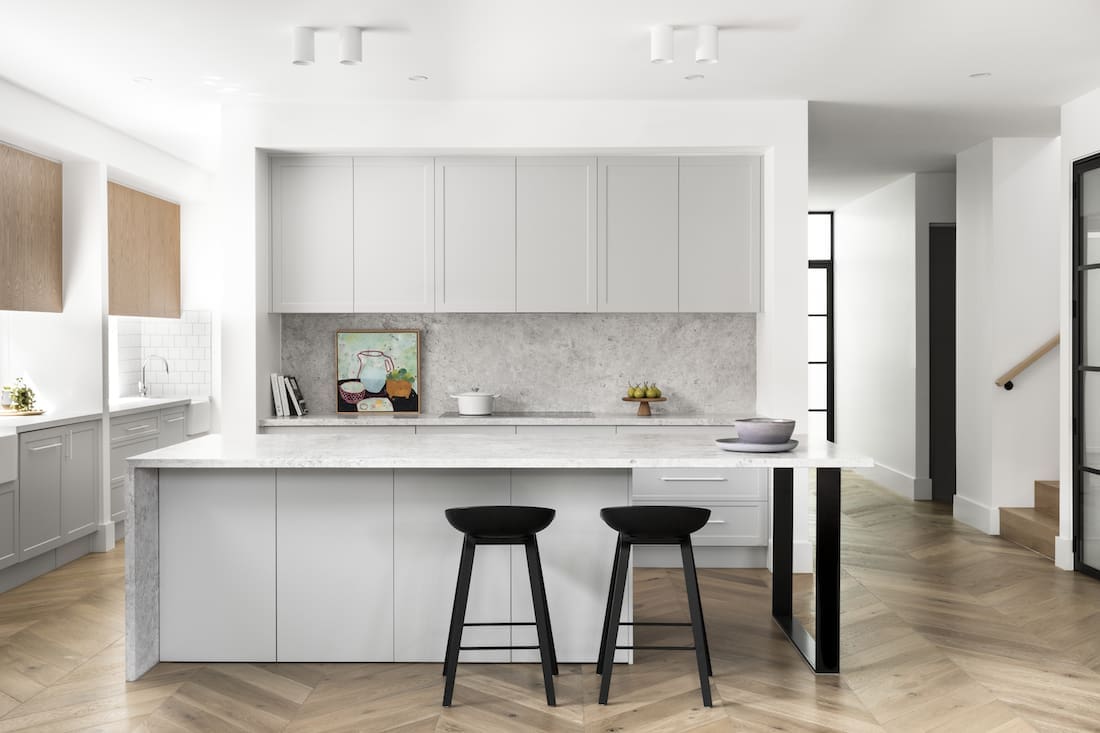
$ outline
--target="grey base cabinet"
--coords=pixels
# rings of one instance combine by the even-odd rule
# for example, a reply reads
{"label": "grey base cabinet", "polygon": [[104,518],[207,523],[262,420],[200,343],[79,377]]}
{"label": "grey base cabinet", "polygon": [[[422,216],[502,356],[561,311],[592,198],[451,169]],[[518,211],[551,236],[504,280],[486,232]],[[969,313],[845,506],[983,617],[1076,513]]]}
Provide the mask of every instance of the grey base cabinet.
{"label": "grey base cabinet", "polygon": [[99,489],[99,465],[100,425],[98,420],[54,428],[25,432],[20,437],[18,515],[19,560],[26,560],[95,531]]}
{"label": "grey base cabinet", "polygon": [[0,484],[0,570],[18,561],[17,524],[18,511],[17,504],[18,498],[16,481]]}
{"label": "grey base cabinet", "polygon": [[126,516],[127,458],[176,444],[186,440],[186,406],[162,408],[111,419],[110,494],[111,521],[122,522]]}

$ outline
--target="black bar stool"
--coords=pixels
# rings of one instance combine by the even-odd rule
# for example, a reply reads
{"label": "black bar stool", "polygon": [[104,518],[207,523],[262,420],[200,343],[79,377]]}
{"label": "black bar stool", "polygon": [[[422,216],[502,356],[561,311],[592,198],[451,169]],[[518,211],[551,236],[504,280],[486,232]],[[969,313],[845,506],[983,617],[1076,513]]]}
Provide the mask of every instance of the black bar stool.
{"label": "black bar stool", "polygon": [[[553,676],[559,674],[536,535],[551,523],[556,513],[554,509],[522,506],[476,506],[446,509],[445,513],[450,525],[465,534],[444,664],[445,688],[442,706],[451,707],[459,654],[461,650],[539,649],[540,653],[547,704],[556,705]],[[466,623],[465,619],[476,545],[521,545],[525,546],[534,610],[535,622],[490,622]],[[531,626],[536,626],[539,644],[535,646],[461,646],[462,629],[467,626]]]}
{"label": "black bar stool", "polygon": [[[599,703],[607,705],[615,650],[621,649],[695,650],[703,702],[706,707],[713,706],[709,678],[712,671],[690,535],[706,525],[711,513],[710,509],[684,506],[621,506],[601,509],[601,517],[618,535],[600,650],[596,672],[602,674]],[[691,623],[640,622],[621,622],[620,618],[628,573],[630,550],[633,545],[680,545]],[[619,625],[642,626],[691,626],[694,643],[689,646],[617,646]]]}

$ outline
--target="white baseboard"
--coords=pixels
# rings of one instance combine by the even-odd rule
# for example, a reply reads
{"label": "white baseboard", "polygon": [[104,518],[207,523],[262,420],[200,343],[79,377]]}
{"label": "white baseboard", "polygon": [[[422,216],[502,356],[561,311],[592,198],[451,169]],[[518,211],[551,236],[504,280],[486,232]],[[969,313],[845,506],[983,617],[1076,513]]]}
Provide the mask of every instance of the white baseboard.
{"label": "white baseboard", "polygon": [[[877,463],[871,468],[863,468],[856,470],[857,474],[886,488],[898,495],[911,500],[917,498],[917,482],[922,480],[881,464]],[[930,499],[930,482],[928,489]]]}
{"label": "white baseboard", "polygon": [[117,530],[114,522],[109,521],[108,522],[99,524],[96,534],[92,536],[91,545],[91,551],[100,553],[109,551],[114,548],[116,541],[115,531]]}
{"label": "white baseboard", "polygon": [[974,501],[956,493],[953,504],[953,515],[956,520],[975,528],[987,534],[994,535],[999,534],[999,513],[997,509]]}
{"label": "white baseboard", "polygon": [[[792,551],[792,573],[813,573],[813,546],[811,542],[807,540],[801,541],[794,541]],[[772,540],[769,539],[767,550],[767,567],[770,571],[774,571],[772,559]]]}
{"label": "white baseboard", "polygon": [[1072,537],[1067,537],[1059,536],[1055,538],[1055,566],[1061,569],[1070,570],[1074,570],[1074,558]]}

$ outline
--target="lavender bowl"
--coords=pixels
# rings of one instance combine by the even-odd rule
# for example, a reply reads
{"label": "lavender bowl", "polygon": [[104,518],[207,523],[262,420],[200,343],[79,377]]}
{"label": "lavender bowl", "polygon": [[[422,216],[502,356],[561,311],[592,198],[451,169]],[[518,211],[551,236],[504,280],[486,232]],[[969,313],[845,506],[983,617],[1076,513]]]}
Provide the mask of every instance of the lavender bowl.
{"label": "lavender bowl", "polygon": [[736,420],[735,424],[738,439],[743,442],[757,444],[774,444],[785,443],[789,441],[794,430],[796,421],[789,419],[757,417]]}

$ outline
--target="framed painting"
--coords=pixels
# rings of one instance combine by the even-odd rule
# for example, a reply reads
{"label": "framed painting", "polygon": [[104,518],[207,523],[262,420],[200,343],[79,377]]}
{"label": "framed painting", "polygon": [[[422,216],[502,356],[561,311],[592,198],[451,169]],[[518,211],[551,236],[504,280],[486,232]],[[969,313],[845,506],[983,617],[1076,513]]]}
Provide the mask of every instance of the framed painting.
{"label": "framed painting", "polygon": [[336,332],[336,361],[337,411],[341,413],[419,413],[421,400],[420,359],[420,330],[356,330]]}

